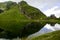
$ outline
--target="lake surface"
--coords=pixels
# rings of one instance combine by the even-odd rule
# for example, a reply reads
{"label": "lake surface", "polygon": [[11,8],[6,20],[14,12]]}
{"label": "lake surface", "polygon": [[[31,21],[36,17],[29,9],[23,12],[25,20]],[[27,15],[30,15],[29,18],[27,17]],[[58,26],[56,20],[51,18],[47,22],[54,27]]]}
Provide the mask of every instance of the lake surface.
{"label": "lake surface", "polygon": [[27,40],[31,39],[32,37],[36,37],[41,35],[44,34],[52,32],[58,30],[60,30],[60,24],[50,25],[52,24],[47,24],[37,32],[33,34],[32,34],[29,36],[28,36]]}
{"label": "lake surface", "polygon": [[[48,23],[46,24],[46,23],[30,23],[28,24],[23,28],[23,30],[21,31],[22,33],[20,34],[21,35],[14,38],[14,36],[13,36],[13,38],[9,39],[10,37],[12,37],[11,35],[8,35],[9,36],[6,35],[3,37],[0,36],[0,40],[21,40],[20,37],[27,37],[27,40],[32,38],[32,37],[36,37],[46,33],[52,32],[57,30],[60,30],[60,24],[56,23],[56,24],[48,24]],[[11,33],[12,35],[15,35]],[[6,37],[9,37],[8,39]],[[6,36],[6,37],[5,37]]]}

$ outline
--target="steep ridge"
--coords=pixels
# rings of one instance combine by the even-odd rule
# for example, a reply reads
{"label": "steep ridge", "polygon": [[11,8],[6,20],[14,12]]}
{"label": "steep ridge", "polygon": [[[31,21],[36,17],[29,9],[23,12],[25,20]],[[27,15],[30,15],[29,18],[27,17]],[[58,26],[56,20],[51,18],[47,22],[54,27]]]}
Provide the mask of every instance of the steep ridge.
{"label": "steep ridge", "polygon": [[26,15],[28,17],[32,19],[42,19],[46,17],[46,15],[45,15],[38,9],[27,4],[27,2],[23,1],[22,0],[19,4],[19,7],[22,13]]}

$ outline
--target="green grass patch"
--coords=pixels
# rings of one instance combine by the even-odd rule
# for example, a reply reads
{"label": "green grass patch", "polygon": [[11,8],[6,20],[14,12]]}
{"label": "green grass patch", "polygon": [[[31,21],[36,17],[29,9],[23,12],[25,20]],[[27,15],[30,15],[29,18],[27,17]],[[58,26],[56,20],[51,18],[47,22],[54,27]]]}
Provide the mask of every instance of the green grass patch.
{"label": "green grass patch", "polygon": [[31,39],[34,40],[60,40],[60,29],[59,31],[55,31],[50,33],[45,34],[34,38]]}

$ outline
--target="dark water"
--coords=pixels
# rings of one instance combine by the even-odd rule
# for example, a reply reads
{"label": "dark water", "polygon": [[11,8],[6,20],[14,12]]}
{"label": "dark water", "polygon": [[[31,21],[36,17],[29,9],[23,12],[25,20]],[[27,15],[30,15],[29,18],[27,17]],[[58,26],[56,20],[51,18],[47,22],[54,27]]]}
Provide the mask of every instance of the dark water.
{"label": "dark water", "polygon": [[24,37],[22,38],[27,37],[27,39],[29,39],[36,36],[39,36],[46,33],[58,30],[60,30],[60,24],[56,23],[49,23],[37,22],[31,22],[33,23],[28,23],[28,24],[24,26],[25,27],[21,29],[23,30],[19,31],[22,33],[18,34],[14,33],[7,30],[7,31],[3,29],[0,28],[0,40],[20,40],[20,38]]}

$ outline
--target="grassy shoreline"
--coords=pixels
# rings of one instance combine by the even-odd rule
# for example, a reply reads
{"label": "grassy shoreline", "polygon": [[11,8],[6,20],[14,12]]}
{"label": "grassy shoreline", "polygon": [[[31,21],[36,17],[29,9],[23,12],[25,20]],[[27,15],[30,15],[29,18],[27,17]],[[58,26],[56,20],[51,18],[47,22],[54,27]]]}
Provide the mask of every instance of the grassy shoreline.
{"label": "grassy shoreline", "polygon": [[30,39],[32,40],[60,40],[60,35],[59,37],[60,33],[60,29],[59,31],[55,31],[50,33],[44,34],[40,36]]}

